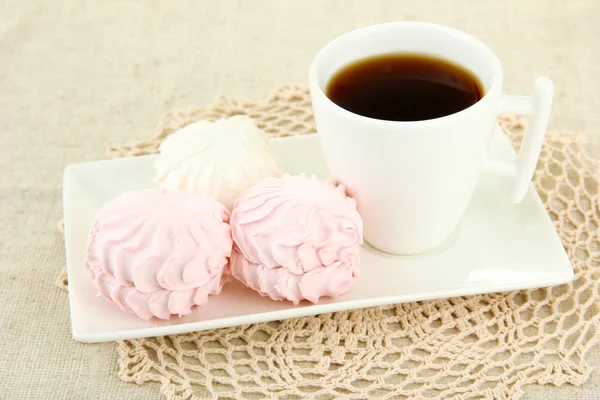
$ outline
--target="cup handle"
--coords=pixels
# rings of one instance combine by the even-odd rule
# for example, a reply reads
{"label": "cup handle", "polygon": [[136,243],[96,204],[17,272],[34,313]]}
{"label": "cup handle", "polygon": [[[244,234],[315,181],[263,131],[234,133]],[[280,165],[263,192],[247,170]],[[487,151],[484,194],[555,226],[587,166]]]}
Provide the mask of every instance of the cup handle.
{"label": "cup handle", "polygon": [[550,115],[554,89],[553,81],[546,77],[540,77],[536,79],[533,97],[523,96],[503,95],[498,113],[513,113],[525,115],[531,115],[526,132],[523,139],[520,151],[515,160],[487,160],[486,170],[508,177],[512,180],[509,192],[509,199],[511,203],[516,204],[522,201],[527,191],[534,173],[541,150]]}

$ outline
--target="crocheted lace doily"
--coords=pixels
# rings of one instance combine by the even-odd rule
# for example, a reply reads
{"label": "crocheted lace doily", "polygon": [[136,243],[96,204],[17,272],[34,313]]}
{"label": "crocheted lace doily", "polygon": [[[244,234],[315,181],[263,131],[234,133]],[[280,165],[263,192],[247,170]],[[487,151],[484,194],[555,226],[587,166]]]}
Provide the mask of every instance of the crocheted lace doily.
{"label": "crocheted lace doily", "polygon": [[[118,342],[119,374],[122,380],[139,383],[158,382],[167,399],[296,399],[301,398],[332,399],[519,399],[525,384],[580,385],[589,378],[591,368],[583,357],[599,340],[600,259],[598,163],[586,156],[584,138],[571,134],[550,134],[545,143],[534,181],[575,268],[575,280],[571,284],[550,288],[395,305],[180,335]],[[210,106],[170,112],[161,119],[155,135],[148,140],[130,145],[113,146],[108,151],[110,158],[156,153],[159,145],[170,133],[187,124],[201,119],[213,120],[238,114],[250,115],[271,137],[306,134],[315,131],[308,92],[304,86],[286,85],[275,90],[266,100],[253,102],[222,98]],[[518,147],[525,129],[521,120],[513,116],[502,116],[499,120],[511,141]],[[64,274],[59,280],[61,287],[67,284]]]}

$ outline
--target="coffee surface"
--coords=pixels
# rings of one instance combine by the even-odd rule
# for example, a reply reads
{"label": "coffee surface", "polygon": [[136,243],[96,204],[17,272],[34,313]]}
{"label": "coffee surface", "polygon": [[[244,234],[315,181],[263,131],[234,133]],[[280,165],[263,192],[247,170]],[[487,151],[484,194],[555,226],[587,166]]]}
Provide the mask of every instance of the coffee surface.
{"label": "coffee surface", "polygon": [[414,121],[427,120],[446,116],[458,112],[471,106],[483,97],[483,88],[478,78],[465,68],[450,61],[424,54],[412,53],[392,53],[365,58],[351,63],[343,67],[333,75],[326,88],[326,94],[334,103],[347,110],[360,115],[376,119],[396,121]]}

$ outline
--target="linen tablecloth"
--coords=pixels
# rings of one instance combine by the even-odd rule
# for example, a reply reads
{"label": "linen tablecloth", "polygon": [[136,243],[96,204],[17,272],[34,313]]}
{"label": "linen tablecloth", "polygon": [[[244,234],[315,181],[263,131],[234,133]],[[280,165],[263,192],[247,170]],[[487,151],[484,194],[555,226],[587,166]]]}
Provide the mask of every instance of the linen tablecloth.
{"label": "linen tablecloth", "polygon": [[[62,214],[61,178],[65,164],[104,158],[107,146],[150,137],[159,116],[171,109],[210,103],[216,95],[253,99],[263,98],[272,88],[286,82],[305,82],[311,58],[326,42],[351,29],[384,21],[423,20],[454,26],[480,38],[496,51],[505,68],[505,91],[514,94],[531,94],[536,75],[550,75],[556,83],[556,96],[550,130],[583,132],[591,139],[591,152],[597,154],[600,143],[600,76],[597,65],[600,60],[600,5],[594,1],[433,1],[222,1],[218,2],[118,1],[94,2],[67,0],[61,2],[7,1],[0,4],[0,300],[0,398],[55,398],[126,399],[159,398],[158,385],[124,383],[118,379],[115,344],[85,345],[71,340],[67,295],[54,287],[55,277],[65,263],[63,241],[55,226]],[[600,378],[595,374],[583,387],[528,386],[525,399],[597,399],[600,395]],[[590,364],[600,367],[600,350],[589,355]]]}

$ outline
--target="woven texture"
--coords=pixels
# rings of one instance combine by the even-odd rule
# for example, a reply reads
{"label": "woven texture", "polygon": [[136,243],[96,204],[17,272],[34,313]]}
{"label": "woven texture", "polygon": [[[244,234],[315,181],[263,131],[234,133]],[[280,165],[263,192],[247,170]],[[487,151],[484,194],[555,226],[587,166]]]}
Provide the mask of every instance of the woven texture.
{"label": "woven texture", "polygon": [[[600,214],[598,163],[586,156],[583,138],[571,135],[550,135],[546,141],[534,180],[535,185],[552,218],[575,269],[574,283],[551,288],[396,305],[203,332],[148,339],[122,341],[118,343],[119,375],[123,380],[139,383],[159,382],[163,394],[169,399],[337,398],[350,399],[519,399],[525,384],[580,385],[589,378],[591,370],[584,356],[599,340],[600,258],[600,241],[598,233]],[[180,127],[201,119],[213,120],[239,114],[249,115],[272,137],[311,133],[315,130],[307,90],[303,86],[289,85],[278,89],[263,102],[243,102],[222,98],[210,107],[171,112],[161,119],[155,137],[132,145],[113,146],[109,150],[110,158],[155,153],[163,140]],[[518,147],[524,131],[524,122],[512,116],[502,116],[500,122],[511,141]],[[64,288],[67,283],[64,274],[57,283]]]}

